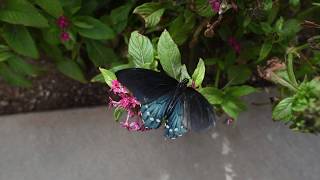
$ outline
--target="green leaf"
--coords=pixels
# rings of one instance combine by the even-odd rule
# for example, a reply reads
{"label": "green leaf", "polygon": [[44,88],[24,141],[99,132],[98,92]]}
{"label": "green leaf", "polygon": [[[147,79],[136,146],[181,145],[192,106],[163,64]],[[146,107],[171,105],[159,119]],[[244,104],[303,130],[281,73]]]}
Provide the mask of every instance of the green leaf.
{"label": "green leaf", "polygon": [[290,121],[293,117],[292,107],[293,99],[292,97],[288,97],[279,102],[273,110],[272,115],[273,119],[278,120],[286,121]]}
{"label": "green leaf", "polygon": [[123,113],[127,112],[123,109],[121,108],[115,108],[114,112],[113,113],[113,114],[115,121],[120,121],[118,120],[122,117]]}
{"label": "green leaf", "polygon": [[273,3],[273,1],[271,0],[263,0],[263,6],[264,10],[268,11],[272,9]]}
{"label": "green leaf", "polygon": [[103,76],[105,81],[109,87],[112,87],[112,81],[117,79],[116,75],[112,72],[112,71],[101,68],[99,68],[99,69]]}
{"label": "green leaf", "polygon": [[3,28],[3,32],[2,36],[10,47],[16,52],[19,54],[33,58],[37,59],[39,56],[39,54],[34,41],[26,28],[22,26],[12,25],[7,25]]}
{"label": "green leaf", "polygon": [[41,29],[43,40],[44,40],[48,43],[52,45],[57,45],[61,43],[60,37],[60,33],[61,33],[59,28],[56,26],[50,26],[50,28],[47,28]]}
{"label": "green leaf", "polygon": [[34,65],[27,63],[26,60],[24,60],[18,56],[12,56],[8,61],[9,66],[16,72],[20,73],[20,74],[32,76],[37,76],[40,72],[41,71],[40,68]]}
{"label": "green leaf", "polygon": [[161,64],[163,68],[167,73],[169,75],[174,78],[179,79],[181,64],[181,56],[178,47],[172,39],[168,31],[164,30],[161,35],[159,39],[158,46],[158,54],[160,61]]}
{"label": "green leaf", "polygon": [[240,113],[246,110],[246,107],[244,103],[239,99],[234,97],[228,96],[226,97],[225,97],[221,105],[223,110],[231,117],[235,119],[237,119]]}
{"label": "green leaf", "polygon": [[90,81],[93,82],[105,83],[104,77],[103,77],[102,73],[99,74],[93,77]]}
{"label": "green leaf", "polygon": [[289,0],[289,4],[293,6],[296,6],[300,4],[300,0]]}
{"label": "green leaf", "polygon": [[111,21],[112,25],[112,28],[118,33],[122,32],[125,28],[127,24],[128,18],[130,12],[132,7],[132,3],[130,2],[129,2],[128,3],[112,10],[110,16]]}
{"label": "green leaf", "polygon": [[271,25],[265,22],[261,22],[260,25],[262,29],[265,33],[265,34],[269,34],[272,33],[273,29],[272,29]]}
{"label": "green leaf", "polygon": [[[111,28],[107,25],[103,23],[99,20],[88,16],[76,16],[72,21],[80,35],[89,38],[99,40],[104,40],[113,39],[115,36],[116,35]],[[83,26],[85,23],[86,27]]]}
{"label": "green leaf", "polygon": [[31,81],[30,81],[21,75],[17,73],[16,73],[8,66],[4,63],[1,63],[0,61],[0,77],[1,77],[7,82],[12,85],[22,87],[31,87],[32,84]]}
{"label": "green leaf", "polygon": [[115,65],[112,65],[112,69],[111,67],[110,71],[115,72],[116,72],[123,69],[132,68],[133,66],[133,64],[131,63],[127,63],[129,64],[121,64],[117,65],[119,64]]}
{"label": "green leaf", "polygon": [[298,33],[301,29],[300,22],[298,20],[294,19],[289,19],[291,20],[288,20],[284,23],[283,28],[279,35],[280,37],[287,38],[291,38],[297,34],[295,33]]}
{"label": "green leaf", "polygon": [[224,98],[224,95],[222,91],[214,87],[207,87],[205,88],[200,88],[200,90],[199,90],[202,95],[207,99],[210,104],[217,105],[222,103]]}
{"label": "green leaf", "polygon": [[135,67],[144,67],[148,68],[153,61],[154,59],[154,53],[152,44],[149,38],[140,34],[136,31],[135,31],[131,33],[131,34],[129,42],[128,52],[134,63]]}
{"label": "green leaf", "polygon": [[0,50],[0,62],[2,62],[7,60],[14,55],[9,51]]}
{"label": "green leaf", "polygon": [[261,48],[260,51],[258,62],[262,61],[263,60],[268,56],[271,51],[273,46],[272,42],[268,42],[268,41],[264,43]]}
{"label": "green leaf", "polygon": [[160,9],[154,12],[147,17],[145,18],[146,28],[148,28],[155,27],[160,21],[163,14],[165,10],[163,7],[162,9]]}
{"label": "green leaf", "polygon": [[57,67],[59,71],[68,77],[74,79],[83,83],[87,82],[83,72],[80,67],[75,61],[69,60],[59,60],[61,61],[57,61]]}
{"label": "green leaf", "polygon": [[245,96],[258,91],[257,90],[257,89],[253,87],[245,85],[241,86],[236,86],[230,87],[225,90],[225,94],[228,96],[232,96],[237,97]]}
{"label": "green leaf", "polygon": [[133,13],[140,15],[145,21],[145,26],[148,27],[152,27],[156,26],[159,22],[165,10],[166,9],[162,8],[162,3],[150,2],[149,3],[145,3],[139,6],[134,9]]}
{"label": "green leaf", "polygon": [[208,0],[197,0],[193,1],[195,2],[196,13],[202,16],[206,17],[210,17],[214,15],[215,13],[212,9],[210,4],[209,4]]}
{"label": "green leaf", "polygon": [[181,68],[181,70],[180,75],[181,73],[180,77],[180,81],[184,80],[185,79],[191,79],[191,78],[188,72],[185,64],[183,64]]}
{"label": "green leaf", "polygon": [[228,69],[228,78],[231,82],[229,83],[234,84],[240,84],[244,83],[249,79],[251,74],[251,70],[247,66],[243,65],[238,65],[236,66],[232,66],[229,68]]}
{"label": "green leaf", "polygon": [[35,3],[41,7],[47,12],[51,15],[57,18],[58,17],[62,15],[63,15],[63,11],[62,6],[59,0],[35,0]]}
{"label": "green leaf", "polygon": [[76,13],[81,9],[82,5],[82,0],[59,0],[64,9],[69,13],[73,14],[72,15]]}
{"label": "green leaf", "polygon": [[4,4],[4,8],[0,10],[0,20],[8,23],[15,24],[20,24],[26,26],[38,27],[39,28],[48,27],[48,23],[47,19],[42,16],[34,6],[27,1],[25,0],[9,0]]}
{"label": "green leaf", "polygon": [[197,66],[192,76],[193,81],[195,82],[195,86],[197,87],[201,87],[201,85],[205,75],[205,66],[204,61],[200,58]]}
{"label": "green leaf", "polygon": [[109,48],[108,49],[105,45],[98,41],[92,40],[86,40],[86,46],[88,55],[90,59],[97,67],[100,66],[110,65],[111,63],[117,61],[118,59],[117,55],[114,53],[113,49]]}
{"label": "green leaf", "polygon": [[185,9],[184,14],[180,14],[176,19],[174,19],[170,25],[168,30],[170,34],[176,43],[179,45],[183,44],[189,37],[193,30],[195,25],[196,19],[196,17],[194,13],[188,10],[186,10]]}

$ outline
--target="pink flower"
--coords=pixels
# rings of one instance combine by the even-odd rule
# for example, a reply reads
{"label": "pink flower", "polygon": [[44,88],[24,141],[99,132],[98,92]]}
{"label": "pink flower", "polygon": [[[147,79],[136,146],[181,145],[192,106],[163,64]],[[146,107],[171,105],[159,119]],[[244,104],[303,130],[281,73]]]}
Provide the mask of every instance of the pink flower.
{"label": "pink flower", "polygon": [[211,7],[214,11],[218,13],[220,9],[221,4],[220,0],[209,0],[209,5],[210,3]]}
{"label": "pink flower", "polygon": [[229,37],[228,41],[229,45],[233,48],[235,52],[239,54],[241,50],[241,46],[239,42],[237,41],[235,37]]}
{"label": "pink flower", "polygon": [[122,86],[118,80],[113,80],[112,82],[111,91],[116,94],[121,95],[127,94],[128,93],[127,89]]}
{"label": "pink flower", "polygon": [[[111,88],[111,92],[115,93],[114,94],[119,96],[119,100],[117,101],[116,101],[109,97],[109,106],[112,106],[117,108],[121,108],[127,111],[127,117],[125,121],[120,123],[121,127],[125,128],[130,131],[143,131],[145,130],[143,121],[142,121],[141,117],[140,106],[140,102],[133,96],[129,92],[126,88],[122,86],[118,80],[113,80],[112,83]],[[129,120],[133,118],[135,118],[133,117],[137,117],[138,118],[134,121]]]}
{"label": "pink flower", "polygon": [[226,124],[230,126],[231,125],[233,124],[234,120],[233,118],[229,118],[226,120]]}
{"label": "pink flower", "polygon": [[143,121],[142,122],[141,117],[138,117],[138,119],[134,121],[131,121],[130,123],[130,116],[128,113],[126,121],[122,122],[120,122],[121,127],[125,128],[129,131],[144,131],[146,130],[144,126]]}
{"label": "pink flower", "polygon": [[62,29],[68,28],[70,24],[70,22],[68,18],[64,16],[60,16],[57,20],[57,25]]}
{"label": "pink flower", "polygon": [[68,32],[62,32],[60,35],[60,39],[62,42],[66,42],[66,41],[70,40],[70,36]]}

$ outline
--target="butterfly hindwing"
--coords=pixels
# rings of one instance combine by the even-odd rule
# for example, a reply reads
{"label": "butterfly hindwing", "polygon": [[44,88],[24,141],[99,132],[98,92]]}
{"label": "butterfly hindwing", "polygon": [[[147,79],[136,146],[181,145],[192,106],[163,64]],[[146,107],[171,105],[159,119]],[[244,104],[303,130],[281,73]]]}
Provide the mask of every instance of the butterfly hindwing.
{"label": "butterfly hindwing", "polygon": [[143,104],[141,107],[141,112],[143,121],[146,128],[154,129],[159,128],[160,125],[165,116],[167,106],[170,101],[171,97],[171,93],[168,93],[168,94],[161,96],[155,100],[152,101],[148,103]]}
{"label": "butterfly hindwing", "polygon": [[143,104],[148,103],[170,92],[174,91],[178,83],[178,81],[163,73],[158,72],[150,70],[138,68],[130,68],[128,69],[121,70],[116,73],[117,78],[121,84],[128,88],[130,92],[132,92],[135,97]]}
{"label": "butterfly hindwing", "polygon": [[186,113],[184,107],[184,100],[181,96],[177,102],[174,107],[172,111],[168,116],[167,118],[167,122],[165,128],[165,134],[167,138],[174,139],[178,137],[178,136],[182,136],[183,134],[187,132],[185,120],[186,116],[185,115]]}
{"label": "butterfly hindwing", "polygon": [[186,117],[188,125],[192,130],[198,131],[207,129],[210,127],[215,125],[215,115],[213,109],[213,108],[209,102],[197,91],[190,87],[187,87],[185,91],[185,111],[187,112]]}

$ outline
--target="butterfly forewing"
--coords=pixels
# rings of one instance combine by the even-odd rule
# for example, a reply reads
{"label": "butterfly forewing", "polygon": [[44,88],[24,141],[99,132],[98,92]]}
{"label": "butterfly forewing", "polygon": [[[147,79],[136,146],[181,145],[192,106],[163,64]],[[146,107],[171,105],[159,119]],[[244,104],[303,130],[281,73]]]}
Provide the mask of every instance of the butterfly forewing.
{"label": "butterfly forewing", "polygon": [[190,128],[193,130],[198,131],[207,129],[210,127],[215,125],[215,115],[213,109],[213,108],[207,100],[197,91],[192,88],[189,87],[185,90],[184,95],[184,100],[185,98],[184,106],[186,114],[185,114],[188,126]]}
{"label": "butterfly forewing", "polygon": [[116,74],[118,81],[131,91],[135,97],[143,104],[148,103],[168,93],[172,92],[177,87],[178,81],[162,73],[150,70],[137,68],[128,68],[130,69],[119,70]]}

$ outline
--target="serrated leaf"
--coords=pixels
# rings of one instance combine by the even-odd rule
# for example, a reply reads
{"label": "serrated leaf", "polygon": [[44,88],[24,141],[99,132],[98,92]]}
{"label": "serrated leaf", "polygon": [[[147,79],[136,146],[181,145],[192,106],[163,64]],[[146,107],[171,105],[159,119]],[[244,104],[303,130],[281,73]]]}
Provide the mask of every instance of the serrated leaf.
{"label": "serrated leaf", "polygon": [[35,0],[35,3],[41,7],[47,12],[51,15],[57,18],[58,17],[62,15],[63,15],[63,11],[62,6],[59,0]]}
{"label": "serrated leaf", "polygon": [[139,67],[144,68],[142,67],[147,67],[153,62],[154,58],[154,53],[152,44],[149,38],[140,34],[136,31],[135,31],[131,33],[131,34],[129,42],[128,52],[134,63],[135,67]]}
{"label": "serrated leaf", "polygon": [[289,97],[284,99],[277,104],[273,110],[272,115],[273,119],[278,120],[286,121],[290,121],[293,116],[292,108],[293,98],[291,97]]}
{"label": "serrated leaf", "polygon": [[174,78],[179,79],[181,64],[181,56],[178,47],[172,39],[168,31],[164,30],[161,35],[159,39],[158,46],[158,54],[160,61],[161,64],[163,68],[167,73],[169,75]]}
{"label": "serrated leaf", "polygon": [[33,58],[37,59],[39,56],[38,49],[37,51],[36,45],[28,30],[25,27],[16,25],[6,25],[3,29],[2,37],[4,38],[7,43],[13,50],[19,54]]}
{"label": "serrated leaf", "polygon": [[117,79],[116,75],[112,72],[112,71],[101,68],[99,68],[99,69],[102,74],[102,77],[103,75],[105,81],[109,87],[112,87],[112,81]]}
{"label": "serrated leaf", "polygon": [[[80,35],[89,38],[99,40],[104,40],[113,39],[116,35],[111,28],[107,25],[103,23],[99,20],[92,17],[86,16],[78,16],[72,20],[76,28]],[[86,24],[86,26],[84,29],[83,24]],[[93,28],[88,28],[89,26]],[[81,24],[80,26],[78,25]]]}
{"label": "serrated leaf", "polygon": [[59,71],[68,77],[69,77],[80,82],[84,82],[83,83],[87,82],[87,81],[83,72],[79,65],[74,61],[70,60],[59,60],[61,61],[57,61],[57,67]]}
{"label": "serrated leaf", "polygon": [[201,85],[203,81],[205,74],[205,64],[203,60],[203,59],[200,58],[197,66],[192,76],[193,81],[194,81],[196,87],[201,87]]}
{"label": "serrated leaf", "polygon": [[117,61],[118,59],[117,55],[114,53],[113,49],[109,48],[108,48],[100,42],[99,41],[91,40],[86,40],[86,46],[88,55],[90,59],[97,67],[100,66],[110,65],[111,63]]}

